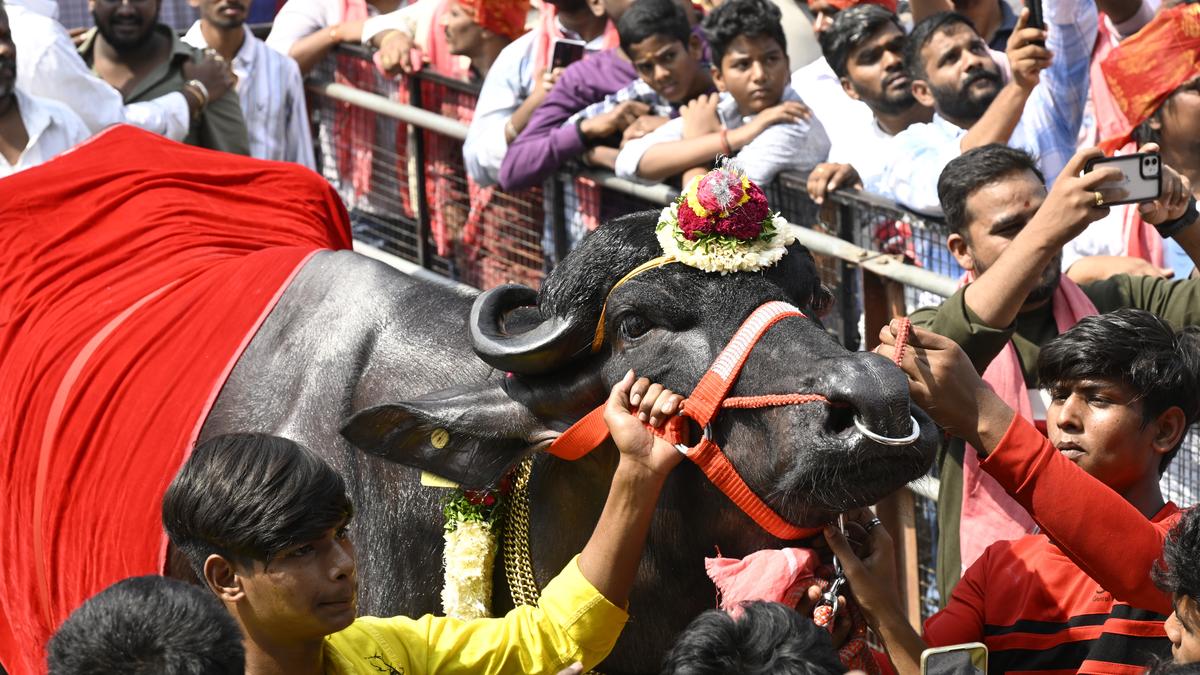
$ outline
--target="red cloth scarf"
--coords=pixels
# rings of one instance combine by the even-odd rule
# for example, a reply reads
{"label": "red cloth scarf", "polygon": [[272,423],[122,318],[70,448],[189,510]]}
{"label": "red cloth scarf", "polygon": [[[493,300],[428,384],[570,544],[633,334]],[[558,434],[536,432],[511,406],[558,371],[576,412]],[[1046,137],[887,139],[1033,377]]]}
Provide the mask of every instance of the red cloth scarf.
{"label": "red cloth scarf", "polygon": [[161,497],[192,445],[229,372],[294,275],[317,249],[350,247],[348,220],[335,191],[320,176],[296,164],[261,161],[180,144],[129,126],[116,126],[52,161],[0,181],[0,346],[0,551],[0,660],[11,675],[45,672],[44,645],[58,625],[87,598],[121,578],[163,571],[166,541],[161,525]]}
{"label": "red cloth scarf", "polygon": [[1200,75],[1200,4],[1189,4],[1161,10],[1152,21],[1111,51],[1101,64],[1104,80],[1124,118],[1126,122],[1117,129],[1101,130],[1114,134],[1101,143],[1101,148],[1110,154],[1130,142],[1134,129],[1147,119],[1182,85]]}
{"label": "red cloth scarf", "polygon": [[510,40],[514,40],[525,32],[525,24],[530,8],[530,0],[457,0],[457,4],[472,17],[476,24],[492,32],[506,37]]}
{"label": "red cloth scarf", "polygon": [[[962,570],[966,569],[978,559],[989,545],[997,541],[1016,539],[1030,532],[1034,525],[1033,519],[1017,502],[1010,497],[994,478],[982,470],[976,450],[968,445],[964,454],[962,502],[959,540]],[[1010,340],[983,373],[983,380],[1016,412],[1030,421],[1034,421],[1029,395],[1016,349]],[[1097,314],[1097,309],[1081,288],[1067,277],[1062,275],[1052,299],[1052,310],[1059,333],[1065,332],[1085,317]],[[973,276],[969,271],[963,280],[963,286],[973,280]]]}

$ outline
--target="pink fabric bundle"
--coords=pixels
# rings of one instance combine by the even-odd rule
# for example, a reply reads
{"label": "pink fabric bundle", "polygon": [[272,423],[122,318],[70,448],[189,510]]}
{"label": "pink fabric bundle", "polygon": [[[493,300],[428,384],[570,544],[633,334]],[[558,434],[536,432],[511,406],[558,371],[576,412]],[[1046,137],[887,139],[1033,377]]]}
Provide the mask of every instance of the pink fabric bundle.
{"label": "pink fabric bundle", "polygon": [[[737,617],[741,612],[741,603],[753,601],[777,602],[794,607],[804,598],[809,588],[815,584],[825,590],[830,582],[818,576],[819,558],[813,550],[800,548],[760,550],[742,559],[722,557],[704,559],[706,571],[718,590],[719,608]],[[853,625],[849,639],[838,651],[839,659],[847,670],[861,670],[871,675],[879,675],[880,669],[866,641],[866,622],[856,608],[851,604],[849,609]],[[833,630],[833,616],[825,623],[817,622],[820,626]]]}

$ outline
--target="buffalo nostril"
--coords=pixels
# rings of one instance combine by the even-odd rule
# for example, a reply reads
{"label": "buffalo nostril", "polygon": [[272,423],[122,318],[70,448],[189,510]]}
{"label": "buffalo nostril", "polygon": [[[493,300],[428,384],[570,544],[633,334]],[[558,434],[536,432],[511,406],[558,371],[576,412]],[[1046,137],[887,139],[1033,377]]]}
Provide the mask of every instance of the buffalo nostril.
{"label": "buffalo nostril", "polygon": [[839,435],[854,427],[853,418],[856,413],[853,407],[848,404],[840,403],[832,403],[828,408],[828,414],[825,421],[825,430],[832,435]]}

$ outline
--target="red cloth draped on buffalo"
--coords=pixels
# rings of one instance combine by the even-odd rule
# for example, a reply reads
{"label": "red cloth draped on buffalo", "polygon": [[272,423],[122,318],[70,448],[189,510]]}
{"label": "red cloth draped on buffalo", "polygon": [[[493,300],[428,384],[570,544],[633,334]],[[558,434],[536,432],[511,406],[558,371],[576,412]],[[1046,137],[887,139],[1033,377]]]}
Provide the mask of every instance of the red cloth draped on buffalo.
{"label": "red cloth draped on buffalo", "polygon": [[259,161],[175,143],[123,125],[111,129],[51,162],[0,181],[0,469],[0,660],[11,675],[45,672],[44,645],[57,626],[85,599],[120,578],[162,571],[166,549],[160,510],[162,493],[186,456],[229,371],[296,272],[317,249],[350,247],[348,220],[336,193],[321,177],[297,165]]}

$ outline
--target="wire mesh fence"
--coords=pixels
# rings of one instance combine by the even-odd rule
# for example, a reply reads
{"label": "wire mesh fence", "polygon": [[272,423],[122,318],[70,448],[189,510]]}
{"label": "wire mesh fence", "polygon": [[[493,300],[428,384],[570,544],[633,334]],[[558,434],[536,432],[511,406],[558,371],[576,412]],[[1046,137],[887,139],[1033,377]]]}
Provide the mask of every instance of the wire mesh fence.
{"label": "wire mesh fence", "polygon": [[[631,189],[627,183],[571,163],[563,167],[539,187],[511,193],[475,184],[464,170],[461,138],[408,124],[388,115],[318,94],[312,97],[313,117],[317,130],[319,162],[324,176],[337,188],[351,215],[355,238],[442,275],[484,289],[512,281],[538,288],[547,270],[602,221],[638,210],[660,209],[677,189]],[[781,174],[766,190],[770,201],[790,222],[841,238],[875,254],[887,254],[955,281],[964,273],[946,246],[946,224],[916,215],[891,202],[864,193],[838,191],[819,207],[808,198],[803,175]],[[341,83],[434,113],[463,124],[470,124],[478,92],[478,86],[425,72],[399,80],[381,76],[364,50],[342,47],[309,76],[313,84]],[[823,322],[845,347],[859,350],[868,344],[864,322],[868,288],[883,291],[889,317],[941,302],[942,296],[897,282],[864,279],[861,266],[843,258],[814,252],[819,274],[838,300]],[[923,618],[941,606],[935,579],[937,532],[936,501],[917,492],[912,517],[917,539],[918,604]],[[1184,506],[1194,504],[1200,496],[1200,434],[1194,428],[1161,482],[1165,496]]]}

